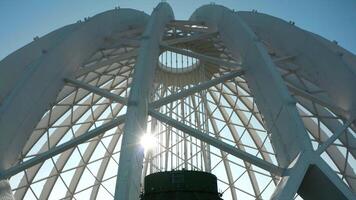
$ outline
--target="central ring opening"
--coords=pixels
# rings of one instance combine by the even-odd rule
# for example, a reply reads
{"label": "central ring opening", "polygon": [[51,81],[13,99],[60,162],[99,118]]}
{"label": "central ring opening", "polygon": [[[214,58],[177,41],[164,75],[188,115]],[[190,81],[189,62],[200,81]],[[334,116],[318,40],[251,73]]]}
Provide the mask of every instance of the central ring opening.
{"label": "central ring opening", "polygon": [[[195,58],[177,53],[171,51],[165,50],[167,51],[162,52],[159,57],[159,66],[162,70],[175,73],[184,73],[189,72],[193,70],[198,67],[199,61],[199,60]],[[190,51],[189,49],[185,49],[186,51]]]}

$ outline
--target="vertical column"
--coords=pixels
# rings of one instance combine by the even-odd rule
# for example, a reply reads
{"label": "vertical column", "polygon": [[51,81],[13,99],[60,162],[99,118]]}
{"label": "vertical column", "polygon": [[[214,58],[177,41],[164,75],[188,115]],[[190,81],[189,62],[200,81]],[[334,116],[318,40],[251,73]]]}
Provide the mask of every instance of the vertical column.
{"label": "vertical column", "polygon": [[9,180],[0,180],[0,200],[15,200],[12,193],[10,185],[8,181]]}
{"label": "vertical column", "polygon": [[151,15],[150,19],[143,34],[141,41],[141,45],[138,56],[133,77],[133,81],[128,102],[127,115],[122,143],[117,180],[115,194],[115,200],[135,200],[139,199],[140,189],[140,181],[143,164],[144,152],[139,143],[140,138],[146,129],[147,123],[147,116],[149,95],[153,81],[154,74],[158,59],[159,53],[159,43],[163,35],[165,24],[174,18],[172,10],[168,3],[160,3],[154,10]]}
{"label": "vertical column", "polygon": [[[201,93],[202,108],[202,113],[204,113],[203,118],[203,128],[208,134],[209,130],[209,125],[208,121],[209,117],[206,109],[208,105],[207,102],[206,92],[204,91],[202,92]],[[205,169],[206,172],[211,172],[211,162],[210,145],[207,143],[203,143],[205,147],[203,153],[205,153],[206,156],[204,157]]]}

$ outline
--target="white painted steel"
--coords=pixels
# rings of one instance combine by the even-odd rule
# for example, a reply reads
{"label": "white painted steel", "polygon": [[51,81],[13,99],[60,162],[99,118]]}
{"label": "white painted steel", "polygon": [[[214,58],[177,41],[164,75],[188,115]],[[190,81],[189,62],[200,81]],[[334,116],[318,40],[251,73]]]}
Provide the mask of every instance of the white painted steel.
{"label": "white painted steel", "polygon": [[17,162],[17,158],[34,127],[48,107],[50,105],[54,103],[59,90],[64,86],[63,78],[75,75],[74,74],[89,56],[104,44],[104,38],[114,37],[113,33],[120,32],[126,30],[130,27],[139,27],[144,25],[148,16],[144,13],[128,9],[121,9],[106,12],[91,18],[84,22],[71,25],[58,30],[40,39],[36,40],[8,56],[0,62],[0,69],[7,73],[2,73],[0,78],[1,82],[0,91],[1,96],[0,119],[0,151],[5,153],[0,153],[0,169],[3,170]]}
{"label": "white painted steel", "polygon": [[[253,12],[237,12],[218,5],[207,5],[196,10],[190,20],[173,20],[173,12],[167,3],[160,3],[149,16],[142,12],[129,9],[117,9],[100,14],[80,22],[64,27],[34,41],[10,55],[0,62],[0,177],[9,179],[16,199],[137,199],[142,187],[142,180],[145,175],[159,171],[186,169],[207,171],[217,175],[219,188],[224,194],[223,199],[293,199],[311,166],[317,167],[343,199],[354,199],[356,187],[355,171],[356,139],[355,109],[356,101],[356,57],[336,44],[299,28],[295,25],[265,14]],[[177,52],[182,56],[198,58],[197,66],[187,72],[175,73],[157,68],[158,56],[166,49]],[[144,156],[138,144],[139,136],[147,129],[157,139],[157,146]],[[165,57],[167,68],[185,60]],[[9,189],[6,180],[2,180],[6,187],[6,195],[0,190],[0,197],[7,198]],[[126,123],[119,125],[123,120],[119,116],[124,114],[128,117]],[[148,112],[167,123],[163,123],[149,116]]]}
{"label": "white painted steel", "polygon": [[141,191],[140,185],[143,161],[144,157],[144,152],[139,142],[142,135],[146,132],[148,109],[148,104],[150,100],[150,94],[154,78],[155,70],[158,62],[159,52],[159,44],[163,36],[165,26],[169,21],[174,19],[173,12],[170,6],[166,3],[160,3],[153,11],[142,36],[141,42],[136,64],[135,65],[135,71],[133,75],[133,84],[132,84],[128,101],[127,116],[127,120],[124,127],[124,132],[122,144],[122,149],[120,157],[118,173],[114,200],[132,199],[133,200],[139,198]]}

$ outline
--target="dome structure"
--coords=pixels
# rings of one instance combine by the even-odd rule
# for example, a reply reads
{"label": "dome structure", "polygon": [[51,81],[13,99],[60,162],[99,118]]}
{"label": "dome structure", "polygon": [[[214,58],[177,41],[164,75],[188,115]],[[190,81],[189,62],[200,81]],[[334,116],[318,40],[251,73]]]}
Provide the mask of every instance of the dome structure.
{"label": "dome structure", "polygon": [[143,189],[144,176],[157,172],[186,169],[213,173],[218,178],[218,187],[223,199],[279,199],[355,199],[356,183],[355,169],[356,165],[356,56],[336,44],[321,37],[275,17],[257,12],[239,12],[214,4],[202,6],[193,13],[189,20],[176,20],[170,4],[161,2],[150,15],[137,10],[117,8],[61,28],[33,41],[0,61],[0,199],[121,199],[137,200]]}

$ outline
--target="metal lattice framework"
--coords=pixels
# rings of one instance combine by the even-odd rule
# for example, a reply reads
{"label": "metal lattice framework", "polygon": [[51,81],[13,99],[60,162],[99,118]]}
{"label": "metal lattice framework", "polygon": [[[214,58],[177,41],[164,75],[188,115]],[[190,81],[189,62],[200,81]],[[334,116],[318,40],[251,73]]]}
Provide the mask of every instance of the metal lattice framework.
{"label": "metal lattice framework", "polygon": [[[0,199],[138,199],[141,189],[141,183],[145,175],[160,171],[187,169],[211,172],[218,177],[218,185],[225,199],[321,199],[327,197],[335,199],[355,199],[356,183],[355,167],[356,129],[356,57],[336,44],[299,28],[293,24],[258,12],[237,12],[218,5],[206,5],[196,10],[188,21],[176,20],[168,3],[159,3],[150,16],[137,10],[117,8],[57,30],[34,41],[0,61]],[[139,143],[140,138],[145,132],[155,137],[154,148],[145,151]],[[325,189],[320,192],[320,183]]]}

